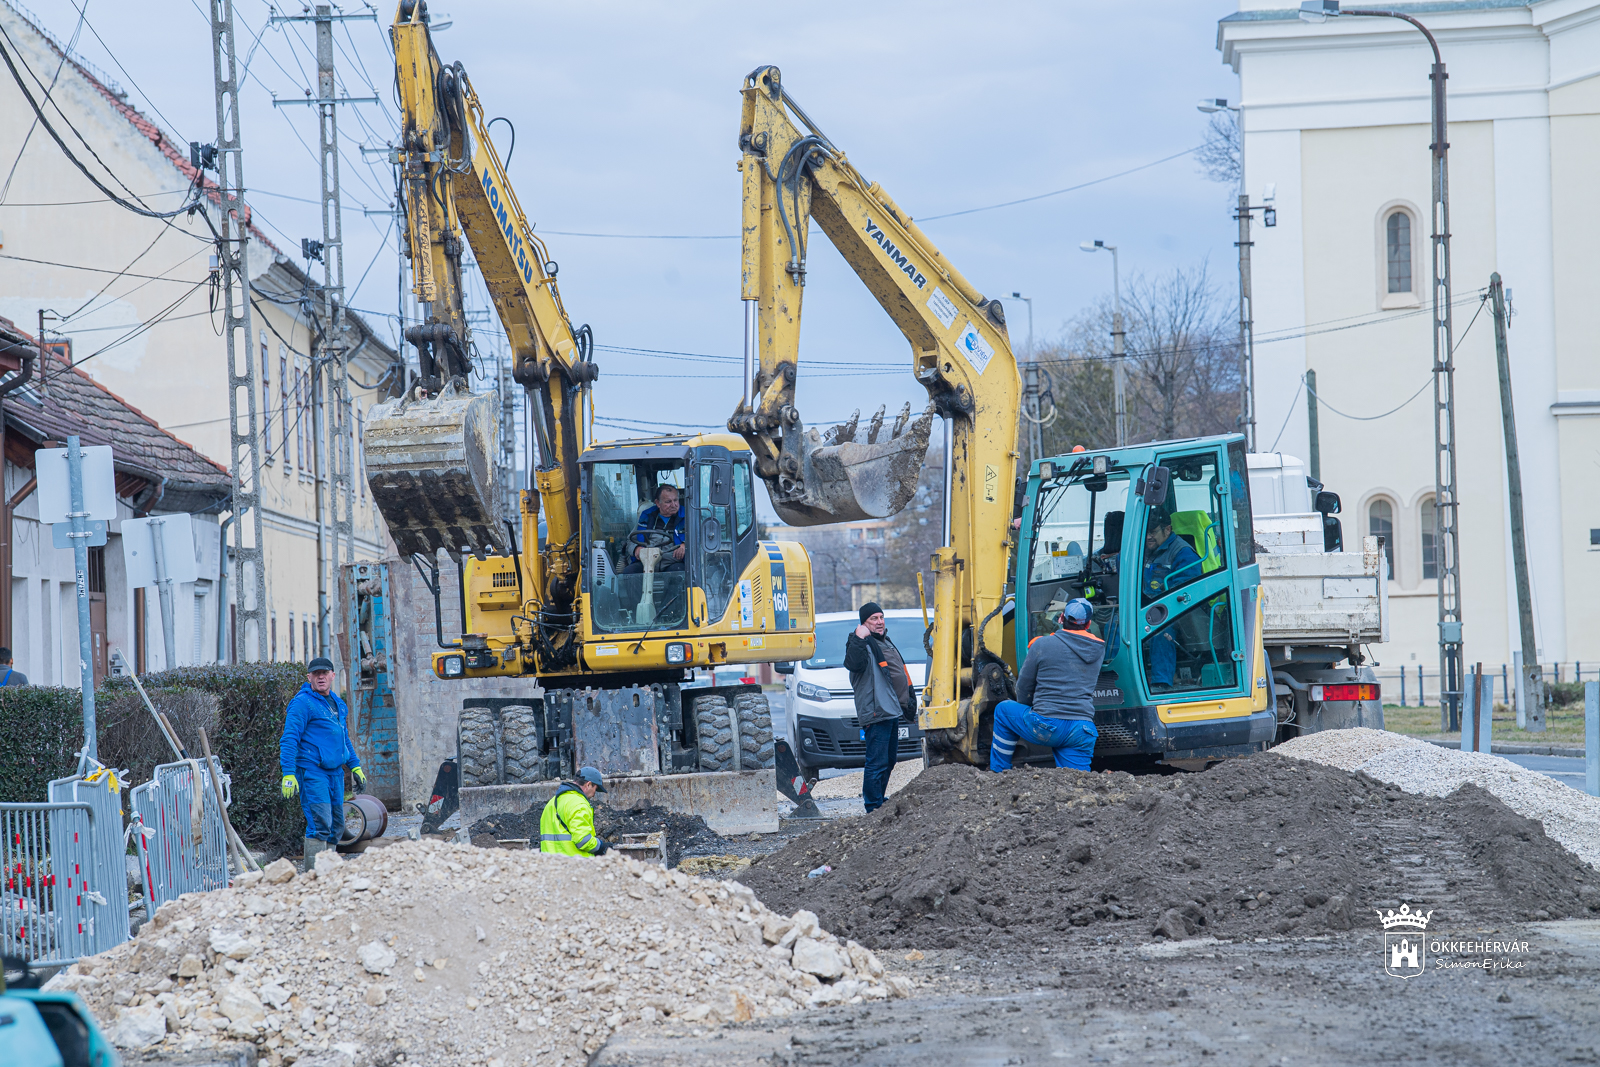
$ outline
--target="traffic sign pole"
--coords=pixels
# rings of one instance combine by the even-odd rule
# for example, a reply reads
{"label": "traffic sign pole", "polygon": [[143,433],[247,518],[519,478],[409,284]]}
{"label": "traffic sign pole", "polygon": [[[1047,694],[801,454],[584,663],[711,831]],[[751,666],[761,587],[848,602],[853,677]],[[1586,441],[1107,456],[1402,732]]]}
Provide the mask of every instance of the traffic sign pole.
{"label": "traffic sign pole", "polygon": [[85,503],[82,451],[79,436],[67,437],[67,456],[70,492],[69,523],[75,564],[80,652],[80,675],[86,757],[97,760],[97,734],[88,574],[88,541],[91,535],[88,509]]}

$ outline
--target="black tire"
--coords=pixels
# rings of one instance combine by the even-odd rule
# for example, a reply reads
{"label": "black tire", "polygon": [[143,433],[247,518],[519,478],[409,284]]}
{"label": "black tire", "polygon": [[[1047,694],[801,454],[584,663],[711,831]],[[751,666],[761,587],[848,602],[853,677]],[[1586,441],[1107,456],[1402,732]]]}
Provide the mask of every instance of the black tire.
{"label": "black tire", "polygon": [[736,695],[735,702],[739,717],[741,748],[741,764],[744,769],[762,769],[775,767],[774,743],[771,719],[771,707],[764,692],[756,691],[744,691]]}
{"label": "black tire", "polygon": [[542,780],[543,764],[539,749],[539,726],[535,708],[528,706],[508,706],[501,710],[501,742],[504,753],[504,775],[506,784],[530,784]]}
{"label": "black tire", "polygon": [[498,784],[497,749],[492,712],[487,707],[463,708],[458,719],[458,766],[460,786],[467,787]]}
{"label": "black tire", "polygon": [[725,697],[721,695],[695,696],[692,706],[699,742],[699,766],[702,771],[727,771],[732,769],[732,732],[729,719],[730,709]]}

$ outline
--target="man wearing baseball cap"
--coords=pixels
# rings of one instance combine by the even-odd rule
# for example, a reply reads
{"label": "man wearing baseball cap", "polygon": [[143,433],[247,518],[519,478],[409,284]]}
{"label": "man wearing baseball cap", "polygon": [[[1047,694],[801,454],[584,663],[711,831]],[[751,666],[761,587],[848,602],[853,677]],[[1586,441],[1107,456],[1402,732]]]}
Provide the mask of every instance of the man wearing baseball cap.
{"label": "man wearing baseball cap", "polygon": [[592,800],[597,793],[607,792],[601,773],[595,767],[585,766],[580,769],[573,781],[564,781],[542,811],[540,823],[540,852],[573,856],[588,855],[604,855],[611,845],[595,833]]}
{"label": "man wearing baseball cap", "polygon": [[307,823],[304,852],[304,869],[312,869],[316,855],[339,844],[344,828],[344,769],[349,768],[358,792],[364,789],[365,776],[348,734],[348,707],[333,689],[334,667],[330,659],[318,656],[310,661],[305,682],[287,706],[283,733],[280,740],[281,794],[287,799],[299,794]]}
{"label": "man wearing baseball cap", "polygon": [[997,772],[1011,768],[1016,745],[1021,741],[1052,748],[1056,767],[1088,771],[1098,733],[1094,723],[1093,692],[1106,651],[1104,642],[1088,630],[1094,609],[1086,599],[1071,599],[1059,619],[1061,630],[1032,640],[1017,685],[1018,700],[1001,701],[995,709],[990,768]]}

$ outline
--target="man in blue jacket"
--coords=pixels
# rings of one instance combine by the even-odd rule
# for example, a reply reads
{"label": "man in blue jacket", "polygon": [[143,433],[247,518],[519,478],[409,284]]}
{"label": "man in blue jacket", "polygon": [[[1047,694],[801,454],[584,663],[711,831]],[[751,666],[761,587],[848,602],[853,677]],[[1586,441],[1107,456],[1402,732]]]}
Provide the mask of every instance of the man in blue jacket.
{"label": "man in blue jacket", "polygon": [[655,570],[659,572],[681,571],[686,550],[685,537],[685,518],[681,508],[679,489],[673,485],[664,483],[657,486],[653,495],[653,504],[645,508],[641,513],[628,550],[633,559],[617,573],[626,574],[644,573],[644,565],[638,558],[639,552],[652,532],[665,534],[671,538],[671,548],[664,548]]}
{"label": "man in blue jacket", "polygon": [[347,731],[348,710],[344,701],[332,690],[334,674],[332,662],[324,656],[310,660],[306,682],[288,704],[280,749],[281,786],[284,798],[300,795],[307,826],[304,853],[305,870],[313,869],[315,855],[337,845],[343,834],[344,770],[350,768],[358,792],[364,789],[365,777]]}
{"label": "man in blue jacket", "polygon": [[1011,769],[1016,745],[1024,741],[1052,749],[1056,767],[1088,771],[1098,735],[1094,720],[1093,692],[1106,652],[1105,643],[1088,630],[1094,609],[1086,599],[1071,599],[1059,619],[1061,628],[1049,635],[1033,638],[1017,683],[1017,700],[1000,700],[994,712],[990,767],[995,772]]}

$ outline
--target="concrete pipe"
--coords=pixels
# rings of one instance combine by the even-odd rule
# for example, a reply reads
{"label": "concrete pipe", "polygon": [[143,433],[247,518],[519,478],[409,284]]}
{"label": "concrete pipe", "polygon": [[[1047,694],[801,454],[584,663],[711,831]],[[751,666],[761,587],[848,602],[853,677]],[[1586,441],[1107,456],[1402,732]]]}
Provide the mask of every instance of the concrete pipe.
{"label": "concrete pipe", "polygon": [[369,842],[383,836],[387,825],[387,810],[383,802],[376,797],[366,794],[358,794],[344,802],[344,831],[339,845],[340,851],[357,852],[363,851]]}

